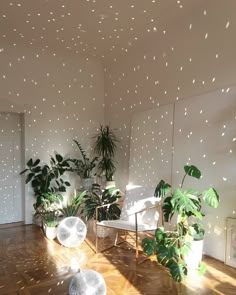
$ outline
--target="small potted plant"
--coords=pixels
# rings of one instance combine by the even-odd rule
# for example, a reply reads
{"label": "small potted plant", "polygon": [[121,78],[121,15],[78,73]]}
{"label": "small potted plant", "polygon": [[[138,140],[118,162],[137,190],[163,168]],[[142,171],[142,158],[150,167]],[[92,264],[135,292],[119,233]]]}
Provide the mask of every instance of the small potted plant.
{"label": "small potted plant", "polygon": [[93,182],[92,173],[93,170],[96,166],[97,160],[98,162],[98,157],[94,157],[91,161],[89,158],[79,142],[75,140],[74,141],[79,149],[82,159],[70,159],[69,161],[73,163],[74,165],[73,169],[71,170],[75,172],[80,176],[84,190],[90,190],[92,187]]}
{"label": "small potted plant", "polygon": [[[172,190],[170,185],[161,180],[157,186],[155,192],[155,196],[163,199],[163,207],[164,220],[168,222],[172,220],[173,216],[177,217],[177,222],[174,230],[169,231],[161,227],[156,230],[154,239],[143,238],[142,244],[144,251],[148,256],[155,254],[158,262],[168,269],[174,280],[181,282],[188,273],[192,259],[188,256],[192,253],[193,257],[198,255],[197,268],[200,274],[203,274],[205,270],[205,266],[200,262],[202,253],[197,254],[192,251],[200,246],[195,247],[194,240],[201,242],[204,236],[204,230],[203,225],[199,221],[203,220],[204,214],[201,212],[203,203],[213,208],[217,208],[219,205],[219,196],[215,189],[211,187],[203,192],[199,192],[193,189],[183,189],[183,187],[186,176],[190,176],[199,179],[201,178],[201,172],[196,166],[190,165],[192,166],[184,166],[185,173],[180,188]],[[200,248],[202,250],[202,243]]]}
{"label": "small potted plant", "polygon": [[52,211],[53,212],[49,212],[42,214],[43,226],[44,232],[46,236],[49,240],[52,240],[56,238],[57,234],[57,230],[58,222],[57,218],[56,213]]}
{"label": "small potted plant", "polygon": [[[87,222],[92,219],[94,220],[94,229],[95,231],[97,221],[100,222],[104,220],[114,220],[119,219],[121,211],[118,203],[116,203],[121,196],[120,190],[115,187],[111,187],[107,189],[100,193],[99,192],[96,185],[92,191],[85,191],[80,194],[75,201],[75,202],[80,204],[82,209],[81,210],[81,214],[84,214],[85,218]],[[109,235],[111,231],[111,229],[98,226],[97,233],[98,237],[105,237]],[[96,208],[110,203],[114,203],[113,204],[105,207],[99,208],[98,212],[97,210],[98,215],[96,217]]]}
{"label": "small potted plant", "polygon": [[110,127],[109,125],[100,125],[99,131],[96,136],[96,140],[94,150],[95,154],[99,156],[100,160],[98,163],[98,175],[102,175],[104,172],[107,183],[105,187],[110,187],[115,186],[115,184],[113,180],[113,176],[116,170],[114,162],[115,154],[117,147],[118,140],[114,132]]}

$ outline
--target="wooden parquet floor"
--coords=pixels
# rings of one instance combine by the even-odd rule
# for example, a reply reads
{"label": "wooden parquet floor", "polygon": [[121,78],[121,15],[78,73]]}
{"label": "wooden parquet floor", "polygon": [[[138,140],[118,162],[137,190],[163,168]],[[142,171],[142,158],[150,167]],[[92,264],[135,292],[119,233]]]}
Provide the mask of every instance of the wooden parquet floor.
{"label": "wooden parquet floor", "polygon": [[[135,258],[133,250],[117,248],[112,248],[102,253],[96,254],[91,249],[88,244],[84,242],[79,248],[73,249],[65,248],[54,241],[50,241],[45,238],[40,228],[33,225],[27,225],[4,229],[0,229],[0,295],[25,295],[68,294],[68,285],[74,273],[73,266],[80,264],[82,269],[92,269],[99,272],[104,278],[106,282],[108,295],[131,295],[138,294],[155,295],[196,294],[200,295],[211,294],[219,294],[230,295],[236,294],[236,270],[227,266],[220,262],[210,258],[204,258],[207,265],[207,272],[204,277],[192,276],[183,284],[178,284],[174,282],[166,271],[154,261],[146,260],[142,264],[137,264]],[[91,233],[88,237],[90,240],[90,245],[93,244],[93,236]]]}

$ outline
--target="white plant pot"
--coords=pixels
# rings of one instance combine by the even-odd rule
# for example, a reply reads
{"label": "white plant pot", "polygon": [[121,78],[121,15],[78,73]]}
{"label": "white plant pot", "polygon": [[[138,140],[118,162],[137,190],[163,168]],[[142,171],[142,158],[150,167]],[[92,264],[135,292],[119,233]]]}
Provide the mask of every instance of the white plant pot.
{"label": "white plant pot", "polygon": [[106,183],[106,187],[105,188],[107,189],[113,187],[117,186],[116,185],[115,181],[107,181]]}
{"label": "white plant pot", "polygon": [[201,261],[202,261],[203,245],[203,240],[196,241],[194,240],[193,239],[191,249],[189,253],[185,258],[187,265],[190,269],[196,269]]}
{"label": "white plant pot", "polygon": [[[100,226],[98,224],[97,229],[97,236],[100,238],[105,238],[110,236],[111,234],[112,236],[113,230],[112,228],[111,228]],[[96,234],[96,221],[94,221],[93,226],[94,233]]]}
{"label": "white plant pot", "polygon": [[54,240],[56,238],[57,234],[57,227],[48,227],[47,225],[43,225],[44,230],[46,237],[50,240]]}

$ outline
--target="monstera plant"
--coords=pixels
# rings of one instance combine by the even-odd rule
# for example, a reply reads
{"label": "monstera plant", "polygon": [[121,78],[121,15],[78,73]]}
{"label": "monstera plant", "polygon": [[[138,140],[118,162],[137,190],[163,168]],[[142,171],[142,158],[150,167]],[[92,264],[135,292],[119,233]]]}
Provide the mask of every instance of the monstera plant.
{"label": "monstera plant", "polygon": [[[174,216],[177,217],[177,222],[174,230],[168,231],[161,227],[156,230],[154,239],[143,238],[142,244],[144,251],[149,256],[155,254],[157,258],[157,261],[169,270],[171,275],[176,282],[181,282],[188,273],[188,266],[186,262],[186,257],[188,256],[191,249],[193,240],[203,238],[204,233],[204,229],[201,221],[205,215],[202,212],[202,207],[203,203],[213,208],[217,208],[219,205],[219,196],[215,189],[211,187],[201,192],[193,189],[184,189],[183,187],[186,176],[190,176],[200,180],[201,176],[201,171],[196,166],[193,165],[189,166],[184,166],[185,173],[180,187],[172,190],[169,184],[162,180],[158,184],[155,191],[155,196],[163,199],[163,204],[162,208],[165,222],[169,222]],[[200,263],[198,267],[199,274],[203,274],[205,270],[204,264]]]}

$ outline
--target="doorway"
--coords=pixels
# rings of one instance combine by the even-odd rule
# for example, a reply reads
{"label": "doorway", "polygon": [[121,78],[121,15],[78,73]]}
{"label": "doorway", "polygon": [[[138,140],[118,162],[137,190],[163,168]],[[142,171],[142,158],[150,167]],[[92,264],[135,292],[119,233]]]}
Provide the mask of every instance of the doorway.
{"label": "doorway", "polygon": [[24,188],[22,178],[19,174],[22,170],[22,164],[24,159],[23,152],[23,115],[15,113],[0,113],[0,225],[12,223],[16,223],[24,221],[24,207],[23,196]]}

